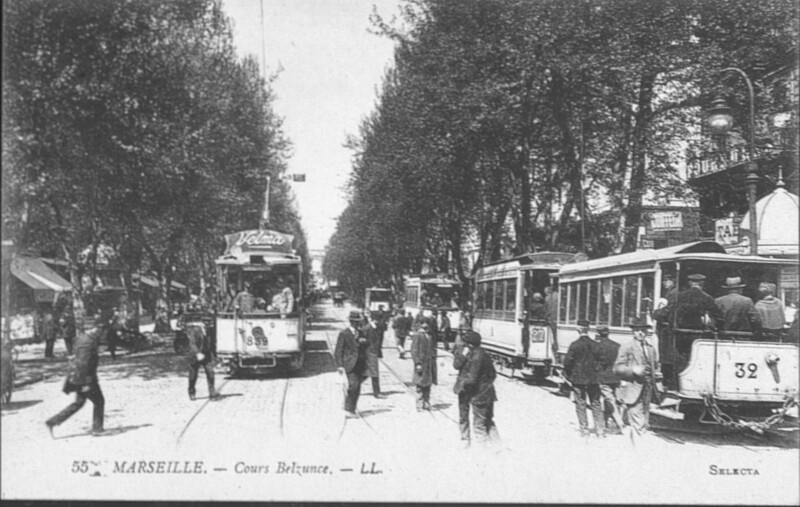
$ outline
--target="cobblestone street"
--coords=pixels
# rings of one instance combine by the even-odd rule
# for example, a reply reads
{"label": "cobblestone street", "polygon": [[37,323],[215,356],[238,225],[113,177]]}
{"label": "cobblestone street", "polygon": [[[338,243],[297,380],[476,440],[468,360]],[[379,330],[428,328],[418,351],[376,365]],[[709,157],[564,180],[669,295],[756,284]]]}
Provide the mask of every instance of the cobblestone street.
{"label": "cobblestone street", "polygon": [[[411,379],[412,361],[399,359],[391,330],[385,337],[380,381],[386,399],[374,399],[369,379],[364,382],[358,408],[360,419],[345,419],[342,409],[343,386],[330,353],[349,309],[317,305],[303,369],[298,375],[274,374],[258,378],[232,378],[218,369],[219,401],[208,401],[203,376],[198,381],[198,399],[192,403],[187,395],[185,366],[169,342],[143,352],[122,354],[115,362],[102,350],[99,379],[106,398],[106,437],[90,436],[91,403],[55,431],[55,440],[50,438],[43,421],[70,403],[61,390],[66,361],[20,357],[18,390],[2,411],[2,458],[3,498],[185,499],[332,500],[529,501],[558,502],[584,495],[587,502],[686,502],[700,490],[708,491],[708,501],[753,504],[792,502],[797,496],[798,449],[792,438],[773,441],[741,436],[724,439],[684,438],[658,433],[634,447],[622,435],[603,440],[579,438],[573,405],[553,387],[528,385],[523,379],[497,376],[496,421],[502,440],[496,449],[460,449],[457,400],[452,391],[455,376],[450,353],[438,351],[439,384],[432,388],[432,412],[417,412]],[[639,498],[626,487],[646,481],[652,489],[647,498]],[[40,487],[42,476],[51,481],[45,493]],[[756,470],[758,475],[741,476],[743,470]],[[783,489],[768,488],[764,484],[785,484]],[[736,469],[737,476],[715,471]]]}

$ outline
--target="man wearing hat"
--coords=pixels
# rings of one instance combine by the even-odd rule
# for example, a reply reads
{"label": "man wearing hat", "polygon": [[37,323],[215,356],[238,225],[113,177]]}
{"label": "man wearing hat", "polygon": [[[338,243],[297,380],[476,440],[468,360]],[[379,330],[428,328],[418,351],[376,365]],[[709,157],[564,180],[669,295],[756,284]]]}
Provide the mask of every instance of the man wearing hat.
{"label": "man wearing hat", "polygon": [[707,314],[711,316],[713,324],[720,321],[722,317],[720,312],[712,297],[703,290],[706,278],[703,274],[692,274],[688,276],[689,288],[678,293],[676,298],[675,311],[673,322],[677,328],[701,330],[705,328],[703,317]]}
{"label": "man wearing hat", "polygon": [[602,325],[596,327],[597,334],[596,337],[596,344],[599,354],[600,365],[597,374],[597,378],[600,390],[601,406],[603,410],[605,423],[611,417],[620,432],[623,427],[623,422],[617,404],[617,399],[616,392],[619,385],[619,380],[612,370],[614,366],[620,346],[617,342],[610,339],[608,326]]}
{"label": "man wearing hat", "polygon": [[470,426],[469,413],[471,404],[474,418],[474,430],[476,439],[481,443],[486,443],[499,438],[493,417],[494,411],[494,403],[497,399],[494,384],[496,373],[491,358],[481,346],[481,336],[476,332],[469,330],[464,333],[461,344],[457,345],[454,351],[453,365],[458,371],[458,376],[453,391],[458,395],[459,405],[459,423],[462,441],[466,447],[470,445]]}
{"label": "man wearing hat", "polygon": [[564,361],[564,368],[566,376],[572,385],[574,394],[574,398],[581,436],[589,436],[588,422],[586,414],[586,398],[588,395],[590,401],[596,433],[599,438],[605,437],[605,427],[600,398],[600,390],[597,375],[600,363],[600,352],[596,344],[589,336],[589,328],[590,324],[588,320],[582,319],[577,322],[579,338],[570,345]]}
{"label": "man wearing hat", "polygon": [[647,431],[649,423],[649,409],[655,382],[660,376],[660,365],[657,351],[646,339],[651,326],[640,318],[634,318],[628,325],[633,331],[634,339],[620,346],[614,366],[613,371],[621,380],[618,392],[618,397],[625,406],[632,439],[634,434],[642,435]]}
{"label": "man wearing hat", "polygon": [[413,338],[411,349],[411,354],[414,365],[413,381],[416,387],[418,395],[417,406],[417,411],[430,410],[430,395],[431,385],[437,383],[436,358],[436,345],[432,336],[432,330],[435,326],[435,321],[431,318],[426,317],[421,320],[419,329]]}
{"label": "man wearing hat", "polygon": [[371,378],[373,393],[374,398],[385,399],[386,395],[382,394],[380,389],[379,374],[379,359],[382,358],[382,347],[383,333],[380,320],[382,317],[380,313],[371,311],[368,315],[367,323],[361,330],[361,334],[367,339],[368,343],[366,350],[366,375]]}
{"label": "man wearing hat", "polygon": [[347,375],[348,385],[345,401],[346,417],[357,417],[356,410],[358,399],[360,394],[361,384],[366,377],[366,349],[369,341],[359,333],[359,327],[363,320],[360,311],[355,310],[350,312],[349,319],[349,327],[340,332],[338,336],[334,354],[340,375]]}
{"label": "man wearing hat", "polygon": [[715,299],[715,302],[721,313],[722,318],[720,322],[720,327],[722,331],[728,331],[751,332],[756,336],[760,337],[761,333],[761,320],[753,302],[751,299],[741,294],[742,288],[746,286],[741,281],[741,277],[727,277],[725,284],[721,287],[728,293]]}

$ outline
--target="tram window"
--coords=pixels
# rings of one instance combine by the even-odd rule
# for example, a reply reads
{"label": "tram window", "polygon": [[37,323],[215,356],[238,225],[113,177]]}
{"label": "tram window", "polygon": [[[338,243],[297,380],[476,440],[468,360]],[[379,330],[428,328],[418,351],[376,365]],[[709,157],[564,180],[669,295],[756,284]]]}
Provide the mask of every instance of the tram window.
{"label": "tram window", "polygon": [[579,300],[578,315],[578,319],[586,319],[588,298],[587,296],[588,290],[588,282],[579,282]]}
{"label": "tram window", "polygon": [[654,292],[654,277],[651,273],[646,275],[642,275],[640,280],[641,290],[640,310],[640,314],[645,315],[649,315],[653,312]]}
{"label": "tram window", "polygon": [[406,303],[414,305],[418,305],[418,287],[406,287]]}
{"label": "tram window", "polygon": [[611,326],[621,326],[622,324],[623,287],[623,277],[614,277],[612,280],[612,290],[611,313]]}
{"label": "tram window", "polygon": [[494,282],[486,282],[485,301],[485,310],[490,311],[492,310],[494,301]]}
{"label": "tram window", "polygon": [[504,301],[505,289],[506,281],[496,281],[494,289],[494,303],[493,307],[495,311],[495,318],[502,318],[502,313],[504,306]]}
{"label": "tram window", "polygon": [[637,306],[638,300],[638,283],[639,279],[638,275],[633,275],[631,276],[625,277],[624,292],[625,295],[624,300],[624,317],[623,322],[627,323],[639,315]]}
{"label": "tram window", "polygon": [[559,306],[559,322],[563,323],[567,323],[568,297],[570,285],[568,284],[562,284],[558,292],[560,301]]}
{"label": "tram window", "polygon": [[486,284],[487,283],[483,282],[478,283],[476,288],[475,307],[475,311],[483,311],[485,307],[485,296]]}
{"label": "tram window", "polygon": [[577,313],[579,298],[578,283],[569,284],[570,290],[568,322],[576,322],[577,318]]}
{"label": "tram window", "polygon": [[598,323],[606,325],[610,324],[609,317],[609,310],[611,302],[611,279],[604,279],[599,282],[601,295],[598,316]]}
{"label": "tram window", "polygon": [[505,308],[506,314],[504,319],[513,321],[516,307],[516,297],[517,281],[512,279],[506,282],[506,289]]}
{"label": "tram window", "polygon": [[598,314],[597,310],[598,302],[598,283],[595,279],[589,282],[588,308],[588,312],[587,317],[590,322],[597,322]]}

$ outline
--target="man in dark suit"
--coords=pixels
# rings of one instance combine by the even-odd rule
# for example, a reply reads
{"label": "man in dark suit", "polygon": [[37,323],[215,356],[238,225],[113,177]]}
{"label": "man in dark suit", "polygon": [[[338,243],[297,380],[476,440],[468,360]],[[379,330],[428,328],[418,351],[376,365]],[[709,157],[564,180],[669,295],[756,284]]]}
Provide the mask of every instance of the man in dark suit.
{"label": "man in dark suit", "polygon": [[394,320],[393,325],[396,340],[396,344],[400,359],[405,359],[405,342],[411,329],[413,319],[410,313],[410,311],[406,317],[401,310]]}
{"label": "man in dark suit", "polygon": [[363,321],[360,311],[351,311],[349,317],[349,327],[339,333],[334,354],[338,368],[339,374],[347,376],[348,386],[345,401],[345,411],[347,417],[358,417],[356,410],[362,382],[366,377],[365,373],[367,365],[366,350],[368,343],[366,337],[360,335],[359,328]]}
{"label": "man in dark suit", "polygon": [[432,336],[432,328],[435,327],[435,322],[430,318],[422,318],[419,331],[414,335],[411,348],[411,354],[414,365],[413,382],[416,387],[418,395],[417,406],[417,411],[430,410],[430,395],[431,385],[437,383],[436,358],[436,346]]}
{"label": "man in dark suit", "polygon": [[660,378],[660,368],[658,352],[647,340],[647,336],[651,327],[643,319],[635,318],[628,324],[634,335],[634,339],[620,346],[613,371],[621,379],[618,395],[621,402],[625,404],[631,440],[635,435],[643,435],[648,430],[649,422],[649,411],[652,393],[656,383]]}
{"label": "man in dark suit", "polygon": [[214,399],[218,397],[215,387],[215,378],[213,361],[214,357],[214,352],[211,338],[207,333],[202,323],[192,323],[186,324],[185,329],[178,333],[185,333],[188,345],[187,349],[187,358],[189,365],[189,379],[188,392],[191,400],[195,400],[196,396],[196,392],[195,387],[199,371],[201,367],[205,370],[209,399]]}
{"label": "man in dark suit", "polygon": [[576,410],[581,436],[589,436],[588,421],[586,413],[586,398],[589,397],[597,437],[605,438],[605,427],[600,398],[600,390],[597,375],[600,363],[599,351],[595,343],[589,336],[589,328],[590,324],[588,320],[582,319],[577,322],[579,338],[570,345],[564,361],[564,368],[566,376],[572,385]]}
{"label": "man in dark suit", "polygon": [[614,366],[620,345],[609,338],[609,329],[607,325],[597,326],[596,345],[599,355],[599,368],[597,374],[597,379],[600,391],[601,405],[604,415],[604,422],[608,422],[609,416],[613,420],[617,427],[617,431],[621,431],[623,427],[622,419],[617,404],[617,397],[616,393],[619,386],[619,380],[612,370]]}
{"label": "man in dark suit", "polygon": [[454,353],[454,366],[459,372],[454,388],[459,400],[459,423],[462,441],[466,448],[470,443],[470,433],[469,410],[471,404],[473,412],[475,436],[479,443],[488,443],[499,438],[494,419],[494,403],[497,399],[494,383],[496,373],[491,358],[481,346],[481,336],[475,331],[466,331],[462,339],[462,344],[458,345]]}
{"label": "man in dark suit", "polygon": [[678,370],[685,364],[690,354],[692,343],[698,336],[682,334],[675,329],[703,330],[707,327],[714,328],[722,319],[722,315],[713,298],[703,290],[706,278],[703,274],[692,274],[688,276],[689,288],[678,293],[675,299],[675,305],[670,310],[669,317],[676,350],[679,356],[674,359]]}
{"label": "man in dark suit", "polygon": [[724,286],[722,286],[728,293],[714,300],[722,315],[722,319],[720,327],[722,331],[731,331],[750,332],[759,338],[761,334],[761,320],[754,303],[751,299],[741,294],[742,288],[746,286],[741,281],[741,277],[728,277]]}
{"label": "man in dark suit", "polygon": [[[97,378],[99,336],[106,331],[99,326],[77,336],[74,346],[74,356],[70,364],[70,369],[63,388],[65,394],[76,392],[76,399],[63,410],[46,421],[46,426],[53,437],[53,428],[61,424],[81,409],[87,399],[93,402],[93,416],[92,435],[99,436],[104,434],[104,408],[105,400]],[[100,319],[98,315],[95,320],[99,323]]]}
{"label": "man in dark suit", "polygon": [[361,329],[361,334],[367,339],[366,358],[366,375],[371,378],[373,391],[373,397],[381,399],[387,398],[381,392],[379,378],[379,360],[382,356],[382,348],[383,332],[381,328],[381,314],[371,312],[368,317],[368,324]]}

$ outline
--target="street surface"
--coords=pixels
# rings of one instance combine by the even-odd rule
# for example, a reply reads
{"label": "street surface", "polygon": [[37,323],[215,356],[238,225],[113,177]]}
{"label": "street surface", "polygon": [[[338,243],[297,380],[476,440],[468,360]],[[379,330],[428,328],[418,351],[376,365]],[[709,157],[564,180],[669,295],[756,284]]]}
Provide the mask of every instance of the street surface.
{"label": "street surface", "polygon": [[43,422],[72,401],[60,391],[67,366],[63,348],[56,348],[57,360],[46,361],[26,350],[17,361],[18,385],[10,404],[2,408],[2,498],[78,499],[415,501],[580,502],[794,504],[798,503],[798,428],[767,437],[742,434],[715,436],[663,431],[633,446],[624,436],[585,440],[579,436],[573,404],[553,387],[530,385],[520,378],[497,377],[496,421],[502,441],[495,447],[461,449],[457,424],[459,407],[452,389],[455,377],[450,353],[439,350],[439,385],[432,387],[432,412],[416,412],[410,360],[399,360],[391,329],[386,335],[381,366],[381,387],[388,399],[374,399],[369,379],[363,383],[357,419],[343,418],[343,379],[337,372],[331,353],[350,308],[334,308],[328,303],[314,307],[314,322],[308,334],[304,369],[296,375],[277,373],[258,378],[231,378],[220,368],[216,377],[221,399],[209,402],[202,370],[198,381],[196,402],[187,396],[187,374],[183,358],[174,353],[170,342],[139,353],[122,352],[115,362],[101,348],[100,381],[106,400],[106,436],[91,437],[91,402],[49,436]]}

